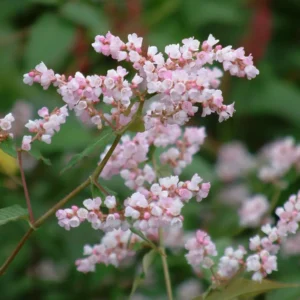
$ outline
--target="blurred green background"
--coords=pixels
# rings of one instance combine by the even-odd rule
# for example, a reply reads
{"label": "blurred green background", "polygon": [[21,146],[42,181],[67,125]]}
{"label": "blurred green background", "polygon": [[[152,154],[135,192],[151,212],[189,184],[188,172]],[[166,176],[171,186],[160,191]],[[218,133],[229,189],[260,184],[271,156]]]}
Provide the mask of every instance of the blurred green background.
{"label": "blurred green background", "polygon": [[[32,104],[34,111],[45,105],[52,109],[60,104],[60,98],[52,87],[46,92],[39,86],[30,87],[23,84],[22,76],[41,61],[58,73],[71,74],[79,70],[86,74],[104,74],[107,69],[115,67],[115,63],[110,59],[95,53],[91,45],[96,34],[104,34],[109,31],[124,38],[129,33],[135,32],[144,37],[144,45],[157,45],[162,51],[166,44],[179,42],[184,38],[192,36],[202,41],[211,33],[224,45],[245,46],[247,53],[252,53],[261,73],[255,80],[233,79],[225,74],[222,87],[226,103],[235,102],[236,112],[233,118],[219,125],[215,115],[204,119],[194,117],[193,124],[206,126],[210,140],[209,146],[204,149],[193,165],[186,170],[183,176],[187,177],[196,172],[208,180],[214,176],[215,145],[235,139],[244,141],[252,151],[277,137],[292,135],[300,142],[300,0],[95,0],[87,1],[39,0],[0,0],[0,115],[9,112],[18,99]],[[0,299],[125,299],[130,292],[134,273],[133,268],[116,269],[112,267],[98,266],[96,273],[84,275],[76,271],[74,264],[75,259],[81,257],[84,243],[98,243],[100,234],[85,225],[68,233],[59,227],[54,216],[32,236],[0,281]],[[94,137],[95,133],[84,127],[73,117],[53,140],[53,144],[42,148],[43,154],[52,160],[51,168],[39,162],[27,176],[35,216],[39,216],[66,194],[89,174],[98,158],[97,153],[78,167],[62,175],[58,175],[69,154],[80,152]],[[16,222],[0,227],[0,262],[2,263],[11,252],[28,226],[25,222]],[[0,178],[0,207],[16,204],[24,205],[25,201],[21,188],[3,173]],[[182,256],[170,257],[171,274],[174,288],[186,279],[193,277],[192,271]],[[158,299],[158,295],[166,295],[159,259],[155,264],[156,272],[152,283],[141,288],[150,299]],[[300,281],[299,258],[281,264],[281,280]],[[199,217],[192,206],[186,211],[187,229],[199,228]],[[117,176],[108,185],[117,190],[121,197],[128,195],[128,191]],[[300,299],[293,290],[284,294],[274,294],[265,299]],[[91,196],[87,190],[71,202],[75,204]]]}

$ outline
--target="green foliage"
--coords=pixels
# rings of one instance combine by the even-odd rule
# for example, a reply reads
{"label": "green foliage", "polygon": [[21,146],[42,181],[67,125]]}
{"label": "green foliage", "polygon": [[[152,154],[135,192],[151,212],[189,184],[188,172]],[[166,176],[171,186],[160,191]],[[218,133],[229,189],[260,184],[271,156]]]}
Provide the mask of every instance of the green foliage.
{"label": "green foliage", "polygon": [[50,159],[44,157],[41,152],[39,148],[39,145],[35,142],[36,143],[32,143],[32,145],[31,149],[28,153],[35,158],[35,159],[40,160],[44,163],[49,166],[51,165],[51,163]]}
{"label": "green foliage", "polygon": [[0,149],[1,149],[6,153],[11,156],[16,158],[17,156],[16,147],[13,139],[9,138],[2,142],[0,142]]}
{"label": "green foliage", "polygon": [[142,260],[142,272],[136,276],[136,277],[133,282],[132,289],[130,295],[130,299],[134,294],[135,292],[138,287],[143,281],[147,275],[149,268],[153,263],[156,255],[158,254],[154,248],[147,253],[144,256]]}
{"label": "green foliage", "polygon": [[104,128],[100,135],[100,137],[97,137],[96,141],[89,145],[80,153],[73,156],[68,163],[62,170],[61,173],[63,173],[77,164],[84,158],[90,155],[96,150],[102,147],[106,146],[113,137],[113,130],[109,127],[105,127],[107,128]]}
{"label": "green foliage", "polygon": [[28,214],[27,210],[18,205],[15,205],[11,206],[0,209],[0,226],[5,224],[9,222],[27,218]]}
{"label": "green foliage", "polygon": [[62,6],[60,11],[62,16],[76,24],[81,25],[90,30],[92,35],[105,34],[109,29],[108,23],[107,19],[105,15],[101,10],[97,9],[91,5],[86,3],[74,2],[68,2]]}
{"label": "green foliage", "polygon": [[268,280],[264,279],[262,282],[257,282],[243,278],[237,278],[224,287],[220,287],[219,289],[214,291],[210,293],[205,297],[198,297],[193,299],[196,300],[232,300],[242,296],[253,297],[268,291],[279,289],[294,288],[299,287],[299,285],[293,284],[286,284]]}
{"label": "green foliage", "polygon": [[[19,98],[33,104],[34,111],[43,106],[53,107],[62,105],[60,97],[52,87],[46,92],[39,86],[26,87],[22,83],[22,74],[29,71],[42,61],[57,72],[72,75],[78,70],[86,74],[106,74],[107,70],[116,66],[112,60],[93,52],[91,45],[94,34],[103,34],[108,30],[124,39],[128,33],[135,32],[144,36],[145,45],[157,45],[162,52],[166,44],[179,43],[181,39],[192,36],[202,41],[211,33],[224,45],[230,43],[235,47],[245,45],[249,38],[258,6],[265,1],[253,1],[239,0],[164,0],[124,1],[78,0],[74,1],[52,0],[32,0],[24,1],[2,0],[0,4],[0,114],[5,115]],[[285,135],[295,136],[300,142],[299,119],[300,101],[299,85],[300,48],[297,24],[299,17],[299,0],[278,1],[274,0],[270,6],[272,27],[269,42],[259,37],[265,28],[263,24],[255,32],[255,39],[246,46],[246,52],[252,52],[261,74],[253,81],[225,77],[222,86],[226,103],[235,102],[236,111],[234,118],[218,125],[214,116],[203,119],[198,115],[190,121],[190,126],[206,126],[208,135],[218,142],[227,142],[235,139],[244,140],[253,152],[267,141]],[[99,231],[92,231],[85,224],[67,234],[58,226],[54,217],[45,226],[40,228],[20,253],[5,276],[1,277],[1,298],[6,299],[26,299],[34,294],[43,299],[127,299],[132,286],[132,267],[117,268],[100,265],[94,273],[83,275],[75,271],[74,260],[82,255],[83,244],[99,243]],[[94,169],[100,154],[114,136],[112,132],[103,138],[105,131],[95,137],[92,132],[78,122],[74,116],[70,116],[50,145],[36,142],[31,153],[38,159],[43,155],[52,160],[52,167],[38,163],[31,172],[25,170],[34,212],[37,216],[42,214],[64,196]],[[204,147],[179,178],[188,179],[196,172],[206,181],[213,180],[210,196],[199,204],[192,200],[184,209],[184,226],[189,230],[200,228],[207,230],[217,242],[218,251],[231,244],[231,238],[238,230],[237,210],[217,205],[215,201],[218,188],[214,171],[215,154]],[[5,261],[20,239],[20,232],[24,231],[25,222],[14,222],[0,228],[1,243],[0,262]],[[184,258],[185,251],[181,250],[168,256],[174,292],[186,278],[196,278]],[[278,259],[278,271],[273,277],[276,282],[299,282],[299,255],[294,258]],[[23,203],[22,188],[15,185],[11,178],[0,174],[1,207],[10,206],[14,203]],[[166,295],[161,265],[158,260],[150,265],[155,272],[154,283],[140,286],[138,290],[152,300]],[[110,181],[101,180],[100,184],[111,193],[116,190],[119,199],[125,199],[131,193],[119,176],[114,176]],[[285,288],[272,291],[265,296],[267,300],[297,300],[300,293],[298,288]],[[51,261],[55,276],[49,279],[38,265],[46,261]],[[67,158],[75,153],[80,153],[73,157],[67,168],[80,164],[80,168],[73,168],[64,176],[58,176]],[[11,140],[0,144],[0,148],[11,156],[16,157],[15,146]],[[86,189],[70,203],[80,205],[83,199],[91,197],[91,189]],[[138,120],[129,129],[134,132],[144,131]],[[256,48],[265,43],[262,56],[256,57]],[[248,232],[243,232],[238,236],[243,241],[248,239]],[[170,175],[170,169],[160,168],[161,175]],[[296,192],[298,188],[295,181],[292,192]],[[94,194],[103,196],[95,187]],[[154,250],[144,256],[151,258]],[[25,219],[27,212],[22,208]],[[155,151],[154,155],[157,159],[159,154]],[[198,279],[206,285],[206,280]],[[59,267],[63,266],[64,273]]]}
{"label": "green foliage", "polygon": [[242,21],[243,13],[240,9],[243,1],[236,1],[228,0],[230,1],[214,0],[210,1],[200,0],[196,1],[192,0],[183,0],[184,3],[183,8],[183,15],[190,26],[203,26],[209,23],[234,24],[238,24]]}
{"label": "green foliage", "polygon": [[54,68],[61,64],[69,56],[74,40],[75,28],[71,26],[64,20],[53,14],[49,13],[42,16],[37,21],[30,32],[29,39],[25,49],[25,55],[26,69],[29,70],[33,68],[42,61],[49,67]]}

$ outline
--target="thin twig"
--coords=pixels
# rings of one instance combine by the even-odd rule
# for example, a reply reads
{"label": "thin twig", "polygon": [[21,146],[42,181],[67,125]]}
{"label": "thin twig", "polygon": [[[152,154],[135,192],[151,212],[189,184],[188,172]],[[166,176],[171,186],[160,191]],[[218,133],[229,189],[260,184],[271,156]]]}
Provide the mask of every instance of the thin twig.
{"label": "thin twig", "polygon": [[114,130],[116,130],[116,128],[104,115],[101,111],[98,111],[98,113],[100,116],[104,121],[105,122]]}
{"label": "thin twig", "polygon": [[[51,216],[71,199],[84,189],[90,185],[91,179],[96,181],[109,159],[113,153],[119,142],[122,136],[129,126],[127,124],[121,132],[117,133],[114,141],[109,150],[105,156],[89,178],[88,178],[71,192],[57,203],[51,208],[35,222],[31,224],[31,227],[18,244],[14,251],[10,255],[3,265],[1,266],[0,271],[0,275],[4,275],[3,274],[20,250],[33,231],[39,227]],[[143,101],[139,106],[138,113],[142,109],[143,105]]]}
{"label": "thin twig", "polygon": [[0,270],[0,276],[3,275],[6,270],[15,257],[21,249],[26,241],[34,230],[32,229],[34,228],[30,228],[23,237],[20,241],[15,249],[7,259],[1,267]]}
{"label": "thin twig", "polygon": [[32,225],[34,222],[34,217],[32,209],[31,204],[30,198],[26,182],[26,180],[23,168],[22,161],[22,150],[18,149],[17,152],[18,163],[19,165],[21,176],[24,193],[28,210],[30,222],[31,222]]}
{"label": "thin twig", "polygon": [[106,189],[102,186],[95,180],[92,180],[91,178],[92,184],[93,184],[102,192],[106,195],[110,195],[108,191],[106,191]]}
{"label": "thin twig", "polygon": [[[89,186],[90,182],[90,178],[88,178],[71,192],[57,203],[36,221],[30,225],[32,226],[28,231],[23,237],[15,249],[1,267],[0,270],[0,276],[3,275],[6,270],[15,257],[23,246],[26,241],[34,230],[34,229],[39,227],[51,216],[59,209],[64,205],[72,198],[75,196],[85,188]],[[118,143],[121,137],[120,135],[117,135],[113,144],[101,162],[97,167],[91,176],[93,179],[98,177],[101,172],[112,154]]]}
{"label": "thin twig", "polygon": [[169,300],[173,300],[172,289],[171,285],[171,281],[168,267],[167,258],[165,250],[163,243],[163,232],[161,228],[159,230],[159,234],[160,248],[163,255],[161,255],[161,258],[163,267],[165,282],[167,291],[168,299]]}

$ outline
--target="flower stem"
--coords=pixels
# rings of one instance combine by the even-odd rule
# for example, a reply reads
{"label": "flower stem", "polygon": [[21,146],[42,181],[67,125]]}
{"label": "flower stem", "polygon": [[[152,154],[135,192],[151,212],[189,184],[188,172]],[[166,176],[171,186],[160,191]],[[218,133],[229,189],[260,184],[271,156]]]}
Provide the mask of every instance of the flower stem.
{"label": "flower stem", "polygon": [[13,260],[18,253],[21,249],[25,243],[26,241],[34,230],[32,229],[34,228],[29,228],[25,235],[22,238],[15,249],[14,250],[1,267],[0,270],[0,276],[4,274],[5,271]]}
{"label": "flower stem", "polygon": [[169,300],[173,300],[172,289],[171,285],[171,281],[169,271],[165,249],[163,243],[163,232],[161,228],[159,230],[159,234],[160,248],[163,255],[161,255],[161,258],[163,267],[165,282],[167,291],[168,299]]}
{"label": "flower stem", "polygon": [[30,198],[28,190],[25,176],[23,168],[22,159],[22,150],[18,149],[17,151],[17,155],[19,167],[21,175],[23,190],[24,188],[24,193],[28,210],[30,222],[31,222],[32,225],[34,222],[34,217],[32,209],[31,204]]}
{"label": "flower stem", "polygon": [[[84,189],[90,185],[91,181],[95,182],[98,178],[114,151],[120,141],[122,136],[126,131],[130,125],[126,125],[120,132],[116,132],[116,136],[114,141],[107,153],[100,163],[89,177],[71,192],[57,203],[36,221],[30,223],[31,228],[27,232],[20,241],[15,249],[1,267],[0,270],[0,277],[4,273],[10,264],[23,246],[26,241],[34,230],[41,226],[44,222],[71,199]],[[138,110],[135,116],[131,122],[138,117],[142,110],[144,102],[140,102]],[[30,198],[29,197],[24,175],[24,181],[23,183],[26,200]],[[30,203],[29,204],[28,209],[32,210],[31,209],[30,200],[26,202]],[[23,168],[19,168],[22,170],[21,175],[23,172]],[[24,173],[21,178],[23,180]],[[27,199],[26,192],[28,196]]]}
{"label": "flower stem", "polygon": [[[31,222],[31,227],[23,237],[16,247],[15,249],[1,267],[0,270],[0,276],[4,273],[10,264],[21,249],[26,241],[34,230],[39,227],[51,216],[71,199],[84,189],[90,185],[90,178],[96,180],[105,166],[112,154],[121,139],[121,135],[117,135],[112,145],[107,153],[101,162],[97,167],[90,177],[88,178],[78,186],[71,192],[57,203],[51,208],[43,215],[39,219],[34,222]],[[27,199],[26,193],[28,193],[26,182],[23,182],[24,190],[26,198],[26,200],[29,199],[29,195]],[[31,207],[30,202],[27,201],[28,209],[30,214]],[[18,154],[19,157],[19,151]],[[22,175],[22,170],[21,173]],[[23,177],[22,180],[23,181]]]}
{"label": "flower stem", "polygon": [[104,187],[99,184],[100,183],[96,181],[91,179],[91,184],[95,185],[104,195],[108,196],[109,194],[108,190],[107,192],[106,189]]}

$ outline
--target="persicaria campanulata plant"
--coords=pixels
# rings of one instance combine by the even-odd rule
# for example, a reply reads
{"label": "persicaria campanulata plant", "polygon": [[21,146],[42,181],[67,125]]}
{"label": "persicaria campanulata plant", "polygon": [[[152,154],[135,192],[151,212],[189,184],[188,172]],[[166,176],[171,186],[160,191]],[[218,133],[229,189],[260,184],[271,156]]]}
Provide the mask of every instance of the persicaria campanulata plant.
{"label": "persicaria campanulata plant", "polygon": [[[267,146],[257,157],[250,154],[244,146],[237,142],[226,145],[220,149],[216,167],[218,180],[228,186],[220,194],[220,199],[230,199],[227,204],[236,206],[241,228],[261,228],[264,235],[254,234],[249,240],[249,244],[229,246],[221,253],[209,233],[209,228],[197,230],[194,234],[184,232],[184,207],[194,200],[200,202],[210,196],[211,184],[200,172],[185,180],[180,178],[182,171],[193,162],[193,157],[205,142],[206,132],[204,127],[183,126],[193,117],[197,118],[217,114],[220,123],[233,116],[235,103],[225,104],[219,85],[224,72],[213,65],[217,63],[232,76],[254,79],[259,73],[250,55],[246,56],[243,48],[224,47],[211,34],[203,43],[193,38],[184,39],[181,44],[167,45],[163,54],[156,46],[143,47],[143,39],[135,34],[130,34],[126,42],[108,32],[105,36],[97,35],[92,45],[96,52],[130,66],[127,71],[122,65],[108,71],[105,75],[84,75],[78,72],[71,76],[56,73],[42,62],[23,76],[24,83],[29,85],[38,84],[46,90],[53,85],[63,101],[61,107],[50,110],[45,106],[37,111],[39,118],[27,122],[25,126],[29,132],[23,136],[21,146],[17,150],[19,158],[23,152],[30,153],[34,144],[40,142],[50,144],[53,137],[68,120],[69,114],[75,114],[82,122],[96,128],[100,137],[108,133],[115,136],[114,142],[99,153],[99,162],[91,176],[39,219],[34,221],[29,197],[26,196],[31,227],[29,234],[55,212],[59,225],[68,231],[86,222],[94,229],[103,233],[100,243],[91,246],[85,244],[83,253],[85,257],[76,261],[77,270],[84,273],[95,271],[97,264],[112,265],[116,267],[134,260],[138,246],[153,248],[162,259],[169,299],[173,299],[165,248],[186,248],[186,260],[199,277],[205,269],[209,269],[212,290],[229,283],[238,276],[250,273],[253,280],[261,282],[263,278],[277,270],[277,255],[283,240],[290,234],[295,234],[300,220],[300,194],[290,196],[283,207],[276,207],[276,202],[271,203],[264,193],[251,194],[241,182],[253,174],[261,181],[279,190],[285,186],[284,177],[292,168],[300,170],[300,149],[290,137]],[[132,193],[126,198],[118,197],[117,191],[106,190],[101,184],[119,174]],[[12,131],[14,116],[10,113],[0,120],[0,142],[5,143],[14,139]],[[90,198],[82,200],[82,204],[65,207],[66,202],[90,185],[103,195],[92,194]],[[269,218],[275,208],[277,222]],[[6,269],[12,258],[2,269]]]}

